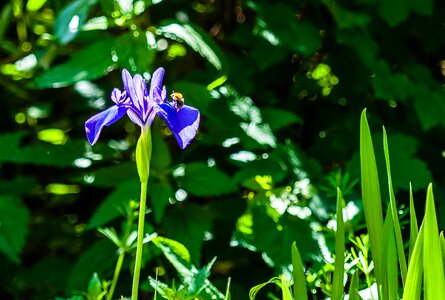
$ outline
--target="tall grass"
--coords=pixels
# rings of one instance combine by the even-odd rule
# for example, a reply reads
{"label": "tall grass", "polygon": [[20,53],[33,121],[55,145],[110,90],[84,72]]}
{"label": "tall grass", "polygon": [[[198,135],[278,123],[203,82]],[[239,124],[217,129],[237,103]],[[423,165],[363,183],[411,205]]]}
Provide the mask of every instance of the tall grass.
{"label": "tall grass", "polygon": [[[374,268],[372,272],[372,280],[377,286],[378,295],[371,295],[371,299],[402,299],[406,300],[429,299],[445,299],[445,240],[442,232],[439,236],[432,184],[428,185],[426,200],[425,213],[419,229],[414,207],[412,189],[410,185],[410,214],[409,225],[410,235],[408,257],[404,248],[405,241],[403,241],[395,194],[393,189],[388,142],[385,129],[383,127],[383,140],[388,186],[389,202],[388,209],[384,218],[383,214],[379,181],[374,149],[370,131],[366,116],[366,110],[361,114],[360,127],[360,156],[362,197],[367,231],[369,235],[371,256]],[[359,268],[354,268],[346,273],[348,280],[345,285],[350,287],[346,294],[343,279],[345,275],[345,237],[342,210],[343,197],[338,188],[336,213],[337,227],[335,238],[335,268],[333,275],[331,299],[340,300],[345,298],[354,299],[360,299]],[[305,267],[295,243],[291,250],[292,254],[293,276],[293,296],[289,293],[288,283],[283,277],[275,278],[267,283],[273,282],[283,289],[282,299],[311,299],[306,287]],[[250,299],[255,299],[256,295],[265,284],[261,284],[251,289]]]}

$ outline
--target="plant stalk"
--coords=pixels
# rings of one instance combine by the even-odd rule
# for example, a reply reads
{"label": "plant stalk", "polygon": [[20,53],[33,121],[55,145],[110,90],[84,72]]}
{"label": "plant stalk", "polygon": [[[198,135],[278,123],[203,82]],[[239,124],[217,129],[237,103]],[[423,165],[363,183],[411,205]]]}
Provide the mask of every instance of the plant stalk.
{"label": "plant stalk", "polygon": [[144,228],[146,208],[147,186],[147,181],[143,182],[141,180],[141,195],[139,207],[138,231],[137,243],[136,256],[134,271],[133,281],[132,288],[132,293],[131,300],[138,300],[138,295],[140,275],[140,271],[141,267],[143,246],[144,232]]}
{"label": "plant stalk", "polygon": [[120,251],[122,252],[120,253],[117,261],[113,278],[111,286],[109,291],[107,294],[107,300],[111,300],[113,296],[116,285],[119,277],[123,262],[124,261],[125,253],[124,251]]}

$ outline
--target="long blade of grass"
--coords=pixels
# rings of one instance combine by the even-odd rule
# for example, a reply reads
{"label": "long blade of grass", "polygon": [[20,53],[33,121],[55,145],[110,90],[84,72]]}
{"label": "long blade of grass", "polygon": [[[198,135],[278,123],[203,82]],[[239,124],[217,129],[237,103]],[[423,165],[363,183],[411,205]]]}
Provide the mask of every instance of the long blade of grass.
{"label": "long blade of grass", "polygon": [[379,181],[373,145],[370,131],[366,116],[366,109],[361,113],[360,128],[360,153],[361,175],[362,197],[366,223],[370,238],[371,246],[375,269],[375,275],[378,286],[382,286],[381,242],[383,226],[383,221],[381,201]]}
{"label": "long blade of grass", "polygon": [[334,264],[335,268],[333,277],[333,281],[332,300],[341,300],[343,295],[344,289],[343,283],[344,273],[345,242],[345,233],[343,217],[342,211],[343,207],[343,198],[341,192],[339,188],[337,188],[337,198],[336,217],[337,227],[335,239],[335,262]]}
{"label": "long blade of grass", "polygon": [[272,278],[268,281],[257,285],[251,288],[249,292],[249,299],[251,300],[255,300],[257,293],[265,286],[271,283],[276,283],[274,284],[280,285],[281,280],[277,277],[273,277],[275,278]]}
{"label": "long blade of grass", "polygon": [[391,281],[389,278],[388,268],[386,267],[388,263],[388,253],[390,249],[388,248],[389,240],[391,235],[391,231],[393,231],[393,222],[390,210],[387,210],[384,224],[383,228],[382,245],[381,253],[382,261],[382,266],[384,266],[384,271],[382,274],[382,282],[385,283],[379,286],[380,294],[385,300],[386,298],[391,299],[388,295],[389,295],[389,289],[388,282]]}
{"label": "long blade of grass", "polygon": [[443,230],[440,235],[440,241],[442,256],[443,266],[444,264],[444,271],[445,269],[445,240]]}
{"label": "long blade of grass", "polygon": [[393,300],[391,299],[398,300],[398,294],[398,266],[395,235],[393,230],[391,230],[387,246],[388,246],[388,254],[386,268],[387,266],[387,272],[388,294],[388,299]]}
{"label": "long blade of grass", "polygon": [[292,295],[289,288],[288,283],[285,277],[283,276],[281,276],[281,282],[282,296],[282,300],[292,300]]}
{"label": "long blade of grass", "polygon": [[414,247],[415,244],[418,236],[418,226],[416,214],[414,204],[412,188],[411,182],[410,184],[410,233],[410,237],[409,256],[409,260],[407,261],[410,261]]}
{"label": "long blade of grass", "polygon": [[304,266],[301,259],[298,249],[294,241],[291,248],[293,271],[293,275],[294,285],[293,287],[294,299],[303,300],[307,300],[306,279],[304,273]]}
{"label": "long blade of grass", "polygon": [[229,277],[227,283],[226,291],[225,295],[224,300],[231,300],[230,288],[231,282],[231,277]]}
{"label": "long blade of grass", "polygon": [[392,179],[390,165],[389,150],[386,131],[384,126],[383,128],[383,142],[385,159],[387,172],[389,192],[390,204],[391,213],[393,221],[394,232],[395,236],[398,257],[402,278],[402,283],[404,284],[406,280],[407,269],[407,265],[404,250],[402,235],[398,217],[396,201],[395,197],[392,183]]}
{"label": "long blade of grass", "polygon": [[424,231],[424,223],[422,223],[417,238],[413,247],[412,255],[409,261],[408,269],[405,287],[404,286],[403,300],[419,300],[421,295],[422,287],[422,277],[424,265],[423,258]]}
{"label": "long blade of grass", "polygon": [[436,212],[434,202],[434,198],[432,188],[432,183],[428,187],[424,222],[425,226],[424,247],[423,246],[424,256],[424,279],[425,299],[445,299],[445,276],[443,266],[442,255],[439,237]]}
{"label": "long blade of grass", "polygon": [[358,271],[356,270],[353,275],[351,281],[349,289],[349,300],[360,300],[362,299],[358,293],[359,280],[358,275]]}

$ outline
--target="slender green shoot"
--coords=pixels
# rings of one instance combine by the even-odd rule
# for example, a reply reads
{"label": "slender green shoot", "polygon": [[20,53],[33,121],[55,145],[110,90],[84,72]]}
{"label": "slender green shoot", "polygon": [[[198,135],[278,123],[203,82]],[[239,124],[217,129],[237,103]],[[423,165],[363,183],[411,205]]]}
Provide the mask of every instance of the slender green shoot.
{"label": "slender green shoot", "polygon": [[423,249],[424,255],[424,281],[425,299],[445,299],[445,277],[444,273],[441,249],[438,230],[437,219],[432,188],[432,183],[428,187],[424,222],[425,228],[425,232]]}
{"label": "slender green shoot", "polygon": [[381,251],[382,247],[383,219],[379,181],[376,162],[372,140],[370,131],[366,116],[366,109],[362,112],[360,124],[360,154],[361,174],[362,196],[365,218],[369,234],[371,250],[373,257],[376,281],[378,286],[382,286],[383,282],[382,277],[382,262]]}
{"label": "slender green shoot", "polygon": [[343,283],[344,273],[345,242],[345,231],[342,211],[343,207],[343,198],[341,192],[339,188],[337,188],[337,195],[336,218],[337,228],[336,232],[335,243],[335,268],[333,277],[333,281],[332,300],[341,300],[343,295],[344,289]]}
{"label": "slender green shoot", "polygon": [[386,131],[384,126],[383,129],[383,142],[385,159],[387,172],[389,192],[390,204],[390,208],[393,221],[394,231],[396,241],[396,245],[398,256],[399,264],[401,272],[402,278],[402,283],[404,284],[406,279],[407,269],[407,265],[405,256],[402,236],[397,210],[397,206],[395,197],[392,183],[392,179],[390,165],[389,150]]}
{"label": "slender green shoot", "polygon": [[294,242],[291,249],[293,270],[293,282],[294,280],[293,291],[294,299],[302,300],[306,300],[308,299],[307,295],[306,280],[304,272],[304,266],[301,259],[298,249],[295,242]]}
{"label": "slender green shoot", "polygon": [[417,237],[413,247],[412,255],[409,261],[407,276],[403,294],[403,300],[420,300],[422,289],[422,277],[424,265],[423,253],[424,235],[424,223],[422,223]]}
{"label": "slender green shoot", "polygon": [[415,244],[418,236],[418,226],[416,214],[414,204],[412,186],[410,182],[410,200],[409,198],[410,207],[409,212],[410,210],[410,237],[409,256],[409,260],[407,261],[410,261],[414,247]]}

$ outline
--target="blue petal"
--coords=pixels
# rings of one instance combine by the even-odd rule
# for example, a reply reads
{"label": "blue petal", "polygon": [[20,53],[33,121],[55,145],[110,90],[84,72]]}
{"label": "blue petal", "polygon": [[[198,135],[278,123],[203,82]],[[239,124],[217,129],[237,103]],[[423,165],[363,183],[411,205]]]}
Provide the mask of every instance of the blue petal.
{"label": "blue petal", "polygon": [[171,105],[171,103],[165,102],[159,106],[157,113],[166,123],[174,135],[181,149],[184,149],[191,141],[195,136],[199,126],[200,119],[200,115],[199,110],[189,106],[185,105],[180,109],[178,110]]}
{"label": "blue petal", "polygon": [[162,83],[165,71],[162,67],[156,70],[153,74],[150,84],[150,94],[149,96],[151,100],[157,103],[162,103],[163,99],[161,94],[162,92]]}
{"label": "blue petal", "polygon": [[114,123],[124,116],[128,108],[115,105],[95,115],[88,119],[85,123],[85,129],[88,140],[92,146],[97,142],[101,131],[104,126],[108,126]]}
{"label": "blue petal", "polygon": [[130,98],[132,101],[133,106],[138,110],[141,111],[142,108],[139,103],[134,84],[133,79],[130,73],[125,69],[123,69],[122,72],[122,79],[125,90],[127,94]]}

